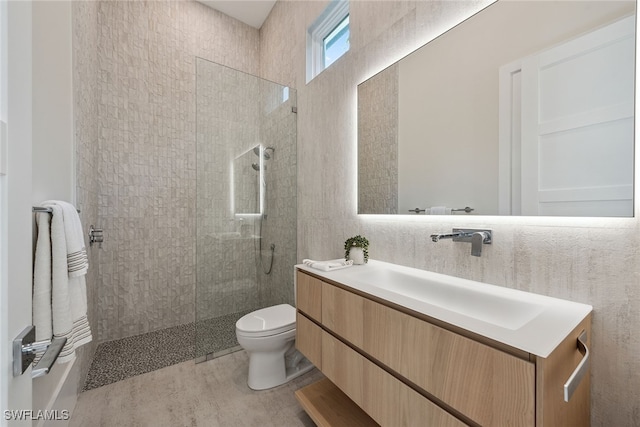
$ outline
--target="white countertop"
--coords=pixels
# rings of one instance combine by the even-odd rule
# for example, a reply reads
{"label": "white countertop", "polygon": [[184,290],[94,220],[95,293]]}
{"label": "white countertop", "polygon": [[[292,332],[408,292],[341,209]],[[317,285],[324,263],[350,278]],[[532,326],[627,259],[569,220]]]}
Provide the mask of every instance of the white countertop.
{"label": "white countertop", "polygon": [[294,267],[362,292],[385,300],[507,345],[541,357],[547,357],[562,341],[593,309],[589,305],[445,275],[370,259],[369,263],[326,272],[301,264]]}

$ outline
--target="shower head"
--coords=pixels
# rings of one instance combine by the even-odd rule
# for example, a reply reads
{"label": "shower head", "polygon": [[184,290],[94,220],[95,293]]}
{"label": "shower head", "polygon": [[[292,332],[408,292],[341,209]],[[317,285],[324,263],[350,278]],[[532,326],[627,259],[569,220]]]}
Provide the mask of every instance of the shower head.
{"label": "shower head", "polygon": [[[266,147],[263,152],[266,160],[270,159],[270,157],[274,154],[275,148],[270,146],[268,147]],[[270,154],[267,152],[270,151]]]}
{"label": "shower head", "polygon": [[[260,146],[256,146],[253,150],[254,154],[259,157],[260,155]],[[263,156],[264,160],[269,160],[270,158],[270,154],[265,151],[263,151]]]}
{"label": "shower head", "polygon": [[[275,150],[273,147],[266,147],[263,151],[263,156],[264,160],[268,160],[272,157],[271,156]],[[260,156],[260,146],[255,146],[257,147],[254,147],[253,151],[256,156]],[[266,151],[270,150],[271,152],[271,154],[270,154]]]}

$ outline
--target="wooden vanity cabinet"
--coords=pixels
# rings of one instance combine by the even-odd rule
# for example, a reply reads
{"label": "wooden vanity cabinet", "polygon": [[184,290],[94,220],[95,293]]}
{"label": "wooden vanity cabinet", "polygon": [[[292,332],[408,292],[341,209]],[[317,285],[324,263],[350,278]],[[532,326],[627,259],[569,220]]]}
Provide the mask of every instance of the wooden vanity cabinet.
{"label": "wooden vanity cabinet", "polygon": [[[575,338],[570,336],[548,358],[542,359],[518,350],[509,351],[427,321],[415,315],[355,293],[297,270],[297,301],[298,307],[297,346],[325,375],[336,386],[370,417],[363,425],[404,426],[538,426],[589,425],[589,381],[582,383],[569,403],[562,400],[562,385],[580,361],[580,354],[575,348]],[[591,318],[587,318],[572,334],[589,328]],[[297,394],[304,395],[306,389],[300,389]],[[329,422],[321,425],[335,425]]]}
{"label": "wooden vanity cabinet", "polygon": [[320,280],[309,275],[300,272],[296,272],[296,307],[298,311],[303,313],[307,317],[316,321],[321,322],[322,312],[322,288]]}
{"label": "wooden vanity cabinet", "polygon": [[418,426],[461,427],[466,425],[446,411],[439,407],[355,350],[327,332],[323,332],[323,367],[322,372],[335,384],[355,403],[377,423],[383,426]]}
{"label": "wooden vanity cabinet", "polygon": [[328,284],[322,284],[322,322],[323,327],[331,331],[350,343],[360,348],[363,346],[364,326],[364,298],[352,293]]}
{"label": "wooden vanity cabinet", "polygon": [[299,311],[296,316],[296,346],[318,369],[322,370],[322,329]]}
{"label": "wooden vanity cabinet", "polygon": [[366,299],[365,306],[365,338],[362,350],[403,377],[409,379],[422,389],[427,391],[440,401],[481,425],[533,426],[535,411],[535,367],[532,363],[393,309]]}

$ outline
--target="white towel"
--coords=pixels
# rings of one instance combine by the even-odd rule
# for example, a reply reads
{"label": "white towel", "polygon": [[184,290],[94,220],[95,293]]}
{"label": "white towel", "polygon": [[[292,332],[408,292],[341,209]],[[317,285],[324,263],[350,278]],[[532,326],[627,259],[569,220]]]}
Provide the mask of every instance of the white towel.
{"label": "white towel", "polygon": [[316,261],[308,259],[304,259],[302,263],[312,268],[318,269],[324,271],[330,271],[339,269],[349,267],[353,265],[353,260],[347,260],[341,259],[326,261]]}
{"label": "white towel", "polygon": [[53,336],[52,323],[51,288],[52,284],[51,269],[51,252],[50,223],[51,215],[47,213],[36,213],[36,220],[38,232],[34,266],[33,293],[33,323],[36,328],[36,340],[42,340],[49,339]]}
{"label": "white towel", "polygon": [[[72,225],[65,225],[64,207],[59,202],[53,203],[46,202],[42,205],[52,208],[50,232],[50,239],[41,235],[47,231],[48,220],[41,217],[47,214],[38,214],[39,231],[34,272],[34,322],[38,339],[50,339],[52,335],[56,337],[66,337],[67,341],[58,358],[58,363],[64,363],[75,359],[75,348],[92,340],[91,332],[86,314],[87,310],[86,283],[83,271],[86,272],[86,268],[75,268],[70,271],[68,252],[77,248],[77,242],[73,242],[70,247],[67,243],[67,235],[74,234],[71,239],[77,239],[78,231],[73,229],[74,225],[81,227],[79,219],[70,218]],[[49,252],[42,246],[48,243],[52,246]],[[47,296],[50,296],[48,310],[45,303]],[[82,256],[76,256],[73,260],[78,260]],[[51,267],[47,270],[47,263]],[[72,266],[78,266],[77,262]]]}
{"label": "white towel", "polygon": [[429,210],[429,214],[432,215],[451,215],[452,213],[452,208],[448,208],[444,206],[434,206],[436,207],[431,207]]}
{"label": "white towel", "polygon": [[84,241],[84,234],[80,218],[76,209],[73,205],[67,202],[54,200],[43,201],[43,206],[49,206],[56,205],[62,207],[62,214],[66,243],[66,249],[69,277],[78,277],[87,273],[89,264]]}

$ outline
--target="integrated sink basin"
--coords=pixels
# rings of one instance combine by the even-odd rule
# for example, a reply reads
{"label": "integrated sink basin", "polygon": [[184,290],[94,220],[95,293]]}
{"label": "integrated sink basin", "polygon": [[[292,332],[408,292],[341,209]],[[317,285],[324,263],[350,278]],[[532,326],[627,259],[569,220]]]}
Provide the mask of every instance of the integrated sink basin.
{"label": "integrated sink basin", "polygon": [[592,307],[588,305],[436,273],[370,259],[369,263],[326,272],[303,265],[296,265],[298,269],[311,273],[326,281],[370,295],[444,322],[544,358],[592,311]]}
{"label": "integrated sink basin", "polygon": [[466,316],[504,328],[515,330],[520,328],[541,313],[544,309],[543,305],[529,301],[518,293],[506,293],[499,289],[493,289],[484,287],[481,289],[450,276],[444,276],[447,280],[435,280],[393,270],[374,267],[361,272],[362,281],[369,281],[371,285],[390,293],[394,293],[429,304]]}

